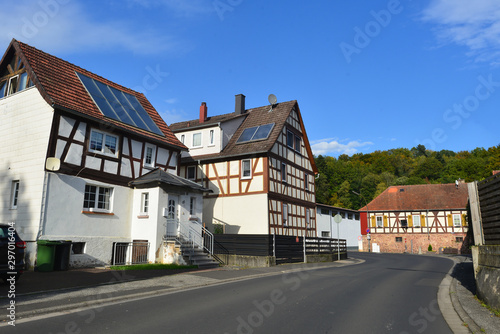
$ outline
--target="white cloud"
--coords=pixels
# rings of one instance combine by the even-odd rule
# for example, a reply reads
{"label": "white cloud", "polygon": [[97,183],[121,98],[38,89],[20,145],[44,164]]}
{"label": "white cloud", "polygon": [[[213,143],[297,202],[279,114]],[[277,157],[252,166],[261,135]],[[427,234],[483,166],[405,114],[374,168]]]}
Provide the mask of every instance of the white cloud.
{"label": "white cloud", "polygon": [[435,30],[438,38],[443,44],[453,43],[467,47],[469,50],[468,55],[474,58],[475,62],[488,62],[496,66],[500,60],[500,2],[497,0],[432,0],[429,5],[423,12],[423,20],[429,22],[439,24]]}
{"label": "white cloud", "polygon": [[183,121],[188,120],[187,115],[183,110],[172,109],[168,109],[161,112],[160,111],[160,115],[163,119],[168,125],[179,122]]}
{"label": "white cloud", "polygon": [[311,147],[314,155],[323,155],[332,154],[337,155],[344,154],[351,155],[357,153],[359,148],[365,147],[374,144],[371,142],[351,141],[346,144],[340,143],[333,138],[325,138],[327,139],[317,140],[313,141]]}
{"label": "white cloud", "polygon": [[48,0],[42,1],[31,0],[20,2],[15,2],[9,5],[9,11],[0,11],[0,43],[6,45],[14,38],[49,52],[71,52],[85,50],[125,50],[140,54],[158,53],[185,47],[167,34],[149,30],[138,30],[132,22],[125,20],[121,21],[115,20],[103,21],[91,16],[90,8],[83,7],[88,3],[81,3],[77,1],[57,0]]}

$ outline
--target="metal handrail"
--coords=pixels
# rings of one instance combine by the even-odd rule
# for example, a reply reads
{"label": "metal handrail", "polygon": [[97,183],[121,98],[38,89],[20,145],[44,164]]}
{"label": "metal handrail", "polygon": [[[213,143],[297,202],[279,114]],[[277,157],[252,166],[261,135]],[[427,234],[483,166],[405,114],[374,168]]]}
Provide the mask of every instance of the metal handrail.
{"label": "metal handrail", "polygon": [[[166,239],[176,240],[181,244],[186,244],[187,242],[192,249],[196,246],[206,251],[212,256],[214,252],[214,238],[213,234],[200,223],[197,221],[186,222],[182,222],[176,219],[167,219],[166,228]],[[195,229],[192,225],[193,223],[198,225],[200,229],[201,233]]]}

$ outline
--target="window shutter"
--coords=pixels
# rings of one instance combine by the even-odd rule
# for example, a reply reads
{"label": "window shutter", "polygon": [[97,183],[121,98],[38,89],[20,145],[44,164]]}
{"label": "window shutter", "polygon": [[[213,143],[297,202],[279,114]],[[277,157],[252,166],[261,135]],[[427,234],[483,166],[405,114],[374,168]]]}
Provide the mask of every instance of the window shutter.
{"label": "window shutter", "polygon": [[375,216],[371,216],[371,224],[372,228],[375,228],[376,226],[376,218]]}
{"label": "window shutter", "polygon": [[427,226],[424,224],[426,224],[425,215],[422,214],[421,217],[421,226],[423,227]]}
{"label": "window shutter", "polygon": [[466,218],[466,214],[462,214],[462,226],[468,226]]}
{"label": "window shutter", "polygon": [[383,220],[383,225],[384,227],[388,227],[388,217],[384,215]]}
{"label": "window shutter", "polygon": [[408,227],[413,227],[413,224],[412,215],[408,215]]}
{"label": "window shutter", "polygon": [[451,227],[453,226],[453,218],[451,214],[448,214],[447,216],[448,222],[448,226]]}

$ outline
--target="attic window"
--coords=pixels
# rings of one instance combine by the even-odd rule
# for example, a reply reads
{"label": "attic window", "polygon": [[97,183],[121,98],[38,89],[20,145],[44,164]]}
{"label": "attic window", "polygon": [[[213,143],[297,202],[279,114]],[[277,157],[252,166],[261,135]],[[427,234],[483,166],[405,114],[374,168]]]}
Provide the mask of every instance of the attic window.
{"label": "attic window", "polygon": [[21,59],[17,59],[17,61],[13,61],[9,64],[6,67],[2,72],[3,77],[0,77],[0,98],[8,96],[21,91],[34,85],[33,83],[29,78]]}
{"label": "attic window", "polygon": [[103,115],[115,120],[159,135],[164,136],[161,131],[135,96],[110,86],[99,81],[79,73],[76,73],[92,99]]}
{"label": "attic window", "polygon": [[264,140],[268,138],[270,133],[273,128],[275,123],[270,123],[268,124],[262,125],[249,128],[245,129],[240,136],[237,141],[237,143],[243,143],[247,142],[252,141]]}
{"label": "attic window", "polygon": [[400,188],[399,190],[400,192],[404,192],[405,191],[404,188]]}

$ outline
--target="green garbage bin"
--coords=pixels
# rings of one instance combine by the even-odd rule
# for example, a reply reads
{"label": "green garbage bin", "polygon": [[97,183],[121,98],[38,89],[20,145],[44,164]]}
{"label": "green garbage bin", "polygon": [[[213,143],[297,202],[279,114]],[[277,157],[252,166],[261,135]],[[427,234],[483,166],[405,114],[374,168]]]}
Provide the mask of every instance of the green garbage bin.
{"label": "green garbage bin", "polygon": [[47,240],[37,240],[37,270],[43,272],[49,272],[54,270],[54,263],[55,259],[56,245],[59,243]]}

